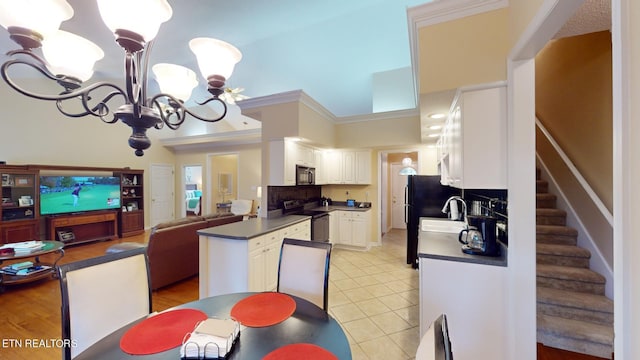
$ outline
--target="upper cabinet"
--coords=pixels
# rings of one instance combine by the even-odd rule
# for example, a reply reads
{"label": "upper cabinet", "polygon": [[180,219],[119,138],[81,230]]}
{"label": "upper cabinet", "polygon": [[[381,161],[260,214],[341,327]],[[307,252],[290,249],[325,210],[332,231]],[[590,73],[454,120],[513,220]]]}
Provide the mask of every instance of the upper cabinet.
{"label": "upper cabinet", "polygon": [[485,85],[463,88],[459,89],[454,100],[439,143],[441,183],[458,188],[475,189],[507,189],[507,143],[506,86],[504,82]]}
{"label": "upper cabinet", "polygon": [[336,184],[361,184],[365,185],[371,183],[371,150],[345,150],[337,149],[325,150],[317,149],[307,145],[285,139],[269,141],[270,159],[269,185],[279,186],[295,185],[296,165],[301,165],[315,168],[315,185]]}
{"label": "upper cabinet", "polygon": [[371,150],[340,150],[334,149],[325,151],[324,157],[326,173],[327,184],[360,184],[364,185],[371,184]]}

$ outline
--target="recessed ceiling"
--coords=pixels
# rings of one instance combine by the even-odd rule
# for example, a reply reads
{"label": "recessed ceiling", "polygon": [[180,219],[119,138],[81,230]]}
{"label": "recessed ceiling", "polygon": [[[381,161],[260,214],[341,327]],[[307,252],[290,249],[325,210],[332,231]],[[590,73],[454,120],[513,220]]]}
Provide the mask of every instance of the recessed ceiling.
{"label": "recessed ceiling", "polygon": [[[243,94],[253,98],[294,90],[302,90],[338,117],[372,113],[372,78],[374,74],[411,66],[406,8],[427,2],[423,0],[275,0],[271,1],[255,0],[232,1],[168,0],[173,9],[173,17],[161,27],[151,55],[151,63],[170,62],[186,66],[198,72],[194,57],[188,47],[188,41],[196,36],[214,37],[232,43],[242,51],[243,57],[226,86],[245,88]],[[85,37],[99,45],[105,53],[105,58],[96,63],[96,72],[91,81],[101,78],[121,78],[123,70],[122,51],[100,18],[95,1],[79,0],[68,0],[75,12],[74,17],[62,24],[61,28]],[[4,53],[17,47],[9,38],[5,29],[0,28],[0,50]],[[200,102],[207,94],[201,91],[191,98]],[[200,78],[200,87],[204,90],[205,82]]]}

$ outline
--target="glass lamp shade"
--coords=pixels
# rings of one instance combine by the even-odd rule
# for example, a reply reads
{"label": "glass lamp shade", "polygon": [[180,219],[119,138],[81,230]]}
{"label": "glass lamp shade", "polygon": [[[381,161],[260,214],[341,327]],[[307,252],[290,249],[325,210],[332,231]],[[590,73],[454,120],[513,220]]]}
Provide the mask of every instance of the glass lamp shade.
{"label": "glass lamp shade", "polygon": [[402,159],[402,165],[405,167],[411,166],[412,162],[412,159],[408,157],[406,157]]}
{"label": "glass lamp shade", "polygon": [[196,55],[200,70],[205,79],[213,75],[218,75],[223,76],[226,80],[230,77],[236,64],[241,60],[242,56],[241,52],[234,46],[226,42],[211,38],[195,38],[190,41],[189,45],[193,53]]}
{"label": "glass lamp shade", "polygon": [[104,57],[104,52],[94,43],[80,36],[67,32],[59,30],[43,40],[42,47],[43,54],[49,65],[49,70],[56,75],[64,75],[76,77],[82,81],[88,80],[92,75],[95,62]]}
{"label": "glass lamp shade", "polygon": [[416,175],[417,173],[415,169],[411,167],[404,167],[399,171],[399,175]]}
{"label": "glass lamp shade", "polygon": [[195,72],[185,67],[177,65],[164,63],[160,63],[153,66],[152,69],[160,88],[161,93],[169,94],[183,101],[188,100],[191,95],[192,91],[198,84]]}
{"label": "glass lamp shade", "polygon": [[0,25],[5,28],[14,27],[22,27],[37,32],[45,38],[59,29],[61,22],[72,17],[74,13],[73,8],[64,0],[0,0]]}
{"label": "glass lamp shade", "polygon": [[114,33],[119,29],[128,30],[142,36],[145,41],[148,42],[154,39],[162,23],[170,19],[172,15],[172,9],[166,0],[97,0],[98,7],[102,18],[107,27]]}

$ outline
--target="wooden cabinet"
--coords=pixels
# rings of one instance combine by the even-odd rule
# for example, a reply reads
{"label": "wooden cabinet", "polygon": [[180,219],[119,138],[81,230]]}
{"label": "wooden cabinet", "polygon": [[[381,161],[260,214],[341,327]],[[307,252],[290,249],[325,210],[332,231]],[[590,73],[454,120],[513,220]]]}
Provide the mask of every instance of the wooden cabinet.
{"label": "wooden cabinet", "polygon": [[2,203],[0,209],[0,244],[39,239],[38,225],[39,213],[38,207],[39,201],[39,182],[38,171],[16,169],[8,168],[0,168],[0,172],[2,181]]}
{"label": "wooden cabinet", "polygon": [[[55,239],[67,243],[79,243],[114,239],[118,237],[118,212],[114,210],[109,211],[102,211],[88,212],[80,214],[72,214],[52,216],[46,218],[47,230],[47,239]],[[73,236],[65,238],[61,231]]]}
{"label": "wooden cabinet", "polygon": [[119,213],[119,237],[125,237],[139,234],[144,232],[144,170],[129,170],[131,171],[115,173],[115,175],[120,177],[121,185],[121,201],[122,207]]}
{"label": "wooden cabinet", "polygon": [[371,222],[370,215],[370,211],[335,211],[338,221],[337,238],[335,242],[337,244],[362,248],[367,248],[370,241],[370,226]]}
{"label": "wooden cabinet", "polygon": [[507,175],[507,141],[506,86],[503,82],[459,89],[453,102],[450,113],[442,133],[442,140],[439,148],[441,179],[443,184],[459,188],[474,189],[506,189]]}

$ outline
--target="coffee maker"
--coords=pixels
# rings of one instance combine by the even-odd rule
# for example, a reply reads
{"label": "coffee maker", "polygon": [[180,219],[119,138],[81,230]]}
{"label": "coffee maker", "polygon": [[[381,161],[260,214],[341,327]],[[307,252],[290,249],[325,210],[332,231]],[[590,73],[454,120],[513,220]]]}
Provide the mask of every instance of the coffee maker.
{"label": "coffee maker", "polygon": [[[459,241],[463,243],[462,250],[465,253],[473,255],[494,256],[500,256],[500,246],[497,240],[497,219],[493,217],[480,215],[467,215],[468,224],[468,228],[460,232],[459,237]],[[462,237],[466,234],[465,240]]]}

